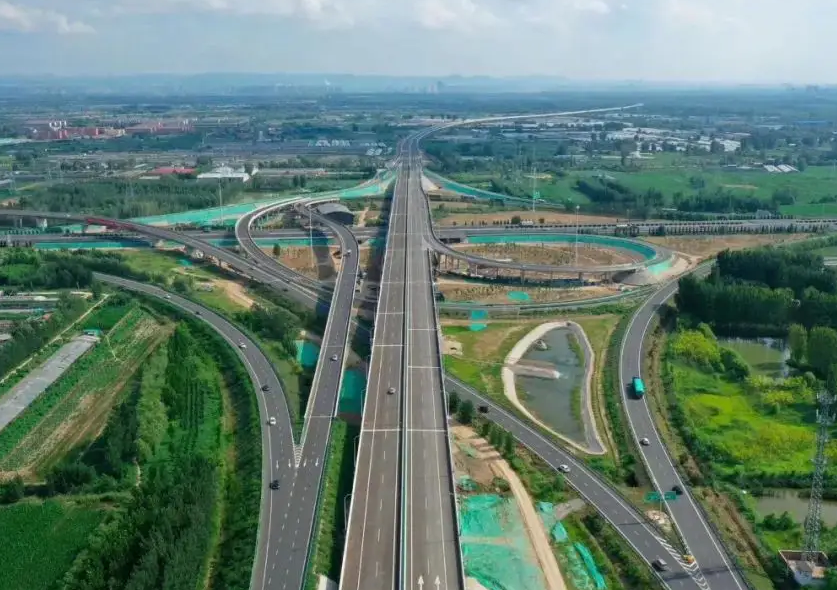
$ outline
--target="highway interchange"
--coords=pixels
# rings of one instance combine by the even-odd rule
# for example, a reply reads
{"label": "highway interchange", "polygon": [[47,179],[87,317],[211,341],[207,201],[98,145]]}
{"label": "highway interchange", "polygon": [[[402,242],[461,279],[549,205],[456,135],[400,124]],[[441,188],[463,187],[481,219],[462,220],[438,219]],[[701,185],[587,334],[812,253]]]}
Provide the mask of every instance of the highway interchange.
{"label": "highway interchange", "polygon": [[[413,588],[420,578],[431,587],[437,577],[443,590],[463,587],[450,468],[445,400],[439,356],[429,253],[437,245],[421,186],[421,163],[417,145],[420,134],[403,143],[387,241],[363,426],[341,584],[341,589]],[[280,490],[263,494],[259,552],[254,569],[253,588],[301,588],[304,581],[323,470],[348,340],[357,265],[355,254],[354,263],[341,265],[311,397],[303,444],[294,447],[288,411],[276,375],[257,347],[230,323],[206,309],[200,316],[239,349],[259,395],[264,418],[275,416],[278,425],[263,429],[266,479],[280,479]],[[746,587],[689,493],[667,506],[684,542],[697,561],[688,566],[620,495],[558,447],[494,405],[488,415],[516,435],[517,439],[553,466],[563,463],[573,466],[566,479],[610,521],[647,562],[669,555],[670,570],[659,574],[668,587],[728,590]],[[323,301],[318,294],[293,281],[292,271],[264,262],[254,263],[255,257],[241,241],[249,261],[191,235],[120,221],[117,226],[159,239],[174,240],[199,250],[253,279],[278,288],[309,304]],[[645,402],[623,396],[634,437],[649,437],[652,446],[643,448],[645,462],[658,490],[683,485],[656,431]],[[641,373],[642,341],[658,305],[673,294],[677,283],[670,283],[645,303],[633,319],[624,342],[619,374],[624,390],[628,379]],[[195,313],[195,303],[152,287],[109,277],[99,277],[121,287],[144,292]],[[338,237],[344,251],[357,241],[348,229],[323,221]],[[14,211],[12,215],[79,220],[79,216]],[[448,378],[445,382],[466,397],[482,398]],[[271,395],[261,390],[266,383]]]}

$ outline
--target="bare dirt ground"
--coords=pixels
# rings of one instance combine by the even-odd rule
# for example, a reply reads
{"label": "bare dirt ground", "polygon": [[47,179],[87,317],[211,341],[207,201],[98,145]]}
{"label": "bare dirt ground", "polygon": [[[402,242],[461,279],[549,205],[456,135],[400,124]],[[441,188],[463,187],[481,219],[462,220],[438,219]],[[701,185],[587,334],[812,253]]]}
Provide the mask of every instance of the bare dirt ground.
{"label": "bare dirt ground", "polygon": [[246,291],[242,285],[236,282],[227,280],[216,279],[211,282],[217,288],[221,290],[232,300],[242,306],[249,309],[255,305],[255,301],[246,293]]}
{"label": "bare dirt ground", "polygon": [[726,249],[737,250],[772,244],[791,243],[811,238],[809,234],[795,234],[791,235],[783,234],[765,235],[737,235],[715,236],[687,236],[653,237],[645,238],[648,242],[700,258],[706,258],[711,257]]}
{"label": "bare dirt ground", "polygon": [[[516,262],[551,265],[563,265],[572,263],[575,259],[575,247],[571,244],[544,243],[535,243],[520,244],[511,243],[501,244],[455,245],[455,249],[491,259],[500,260],[510,259]],[[579,244],[578,251],[578,263],[585,265],[603,265],[620,264],[634,262],[640,259],[637,255],[618,249],[597,247],[587,244]]]}
{"label": "bare dirt ground", "polygon": [[471,203],[459,201],[441,201],[431,200],[430,205],[431,209],[436,209],[440,208],[449,209],[466,209],[474,207]]}
{"label": "bare dirt ground", "polygon": [[357,213],[355,223],[356,227],[365,227],[367,213],[369,212],[369,208],[367,207]]}
{"label": "bare dirt ground", "polygon": [[[575,214],[561,213],[550,211],[510,211],[496,213],[454,213],[438,221],[438,226],[448,226],[479,225],[483,222],[490,226],[494,221],[506,223],[510,221],[513,216],[520,216],[522,221],[529,220],[537,224],[542,217],[547,223],[568,224],[573,224],[577,222],[581,224],[611,224],[619,222],[619,218],[601,216],[579,215],[577,220]],[[462,204],[468,206],[467,202]]]}
{"label": "bare dirt ground", "polygon": [[[282,248],[281,253],[278,259],[280,263],[310,278],[322,278],[316,255],[314,257],[314,264],[312,267],[312,256],[310,247],[300,246],[289,246]],[[333,255],[340,249],[335,246],[328,246],[329,254],[335,271],[339,271],[340,260]],[[266,250],[264,251],[272,255],[272,250]]]}
{"label": "bare dirt ground", "polygon": [[534,288],[525,288],[510,286],[501,286],[478,284],[453,279],[439,278],[438,283],[440,292],[444,294],[447,301],[474,301],[487,304],[500,303],[512,304],[516,302],[509,299],[508,294],[515,291],[525,291],[530,297],[529,301],[523,303],[538,303],[558,301],[571,301],[612,295],[618,292],[615,287],[595,286],[564,289],[540,287]]}
{"label": "bare dirt ground", "polygon": [[[517,475],[495,449],[484,439],[478,436],[473,429],[463,426],[453,426],[451,430],[454,439],[453,456],[456,474],[466,475],[483,488],[492,488],[498,479],[506,480],[520,510],[530,542],[530,546],[539,564],[549,590],[566,590],[566,585],[549,542],[549,538],[544,526],[535,509],[531,498]],[[469,448],[470,453],[464,451],[462,447]]]}

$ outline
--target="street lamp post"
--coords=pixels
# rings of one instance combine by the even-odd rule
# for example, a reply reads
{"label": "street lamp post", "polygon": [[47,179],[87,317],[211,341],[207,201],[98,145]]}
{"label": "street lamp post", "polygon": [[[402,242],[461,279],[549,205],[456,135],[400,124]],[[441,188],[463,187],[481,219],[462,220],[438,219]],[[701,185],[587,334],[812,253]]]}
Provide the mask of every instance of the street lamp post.
{"label": "street lamp post", "polygon": [[575,209],[576,215],[576,225],[575,248],[575,265],[578,266],[578,242],[580,226],[579,225],[579,212],[580,206],[576,205]]}

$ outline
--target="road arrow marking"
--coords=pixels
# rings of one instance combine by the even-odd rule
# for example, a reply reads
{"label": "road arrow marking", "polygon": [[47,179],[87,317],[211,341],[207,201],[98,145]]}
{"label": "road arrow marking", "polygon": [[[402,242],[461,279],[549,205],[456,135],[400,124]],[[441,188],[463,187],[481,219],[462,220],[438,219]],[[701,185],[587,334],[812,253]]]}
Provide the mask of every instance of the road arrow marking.
{"label": "road arrow marking", "polygon": [[438,576],[436,576],[434,583],[436,587],[437,590],[439,590],[440,584],[441,584],[440,580]]}
{"label": "road arrow marking", "polygon": [[417,582],[420,590],[423,588],[424,582],[423,577],[420,575]]}
{"label": "road arrow marking", "polygon": [[317,457],[315,461],[315,466],[318,466],[319,464],[319,458]]}

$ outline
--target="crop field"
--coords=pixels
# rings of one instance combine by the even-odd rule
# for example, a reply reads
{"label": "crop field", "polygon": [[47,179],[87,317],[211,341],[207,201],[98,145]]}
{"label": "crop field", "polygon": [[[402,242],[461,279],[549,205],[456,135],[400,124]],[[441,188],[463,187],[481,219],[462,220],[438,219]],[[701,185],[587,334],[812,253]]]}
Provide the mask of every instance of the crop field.
{"label": "crop field", "polygon": [[77,554],[86,544],[88,536],[103,519],[105,511],[89,507],[70,505],[54,500],[43,502],[23,502],[10,506],[0,507],[0,529],[3,533],[3,541],[0,545],[0,587],[4,590],[38,590],[50,588],[61,578]]}
{"label": "crop field", "polygon": [[812,417],[806,406],[799,407],[789,406],[776,413],[771,413],[759,405],[757,400],[746,393],[741,385],[676,362],[673,369],[676,394],[695,427],[698,438],[717,453],[716,467],[721,471],[739,469],[745,472],[790,473],[800,470],[800,465],[809,465],[814,451],[815,434]]}
{"label": "crop field", "polygon": [[16,471],[29,475],[53,466],[65,452],[84,441],[95,438],[124,386],[142,362],[166,334],[167,329],[139,307],[134,307],[110,331],[107,338],[98,343],[92,350],[76,362],[65,375],[49,388],[26,410],[0,434],[0,471]]}

